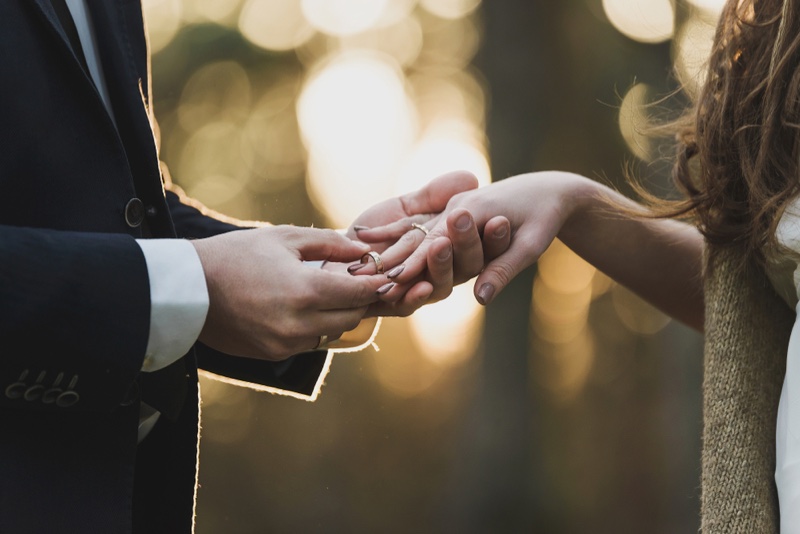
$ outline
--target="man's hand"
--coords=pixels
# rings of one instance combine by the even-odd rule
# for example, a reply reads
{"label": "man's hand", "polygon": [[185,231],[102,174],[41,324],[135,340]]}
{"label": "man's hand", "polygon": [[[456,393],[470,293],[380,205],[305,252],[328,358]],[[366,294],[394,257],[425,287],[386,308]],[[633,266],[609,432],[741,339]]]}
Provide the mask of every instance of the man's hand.
{"label": "man's hand", "polygon": [[211,305],[199,340],[212,347],[228,354],[269,360],[280,360],[302,351],[315,348],[322,334],[334,339],[358,325],[370,305],[377,301],[376,290],[387,282],[384,276],[352,276],[344,272],[331,272],[301,263],[310,260],[328,260],[334,262],[354,262],[370,249],[367,245],[349,239],[334,231],[286,226],[278,226],[258,229],[237,231],[205,239],[192,241],[203,264]]}

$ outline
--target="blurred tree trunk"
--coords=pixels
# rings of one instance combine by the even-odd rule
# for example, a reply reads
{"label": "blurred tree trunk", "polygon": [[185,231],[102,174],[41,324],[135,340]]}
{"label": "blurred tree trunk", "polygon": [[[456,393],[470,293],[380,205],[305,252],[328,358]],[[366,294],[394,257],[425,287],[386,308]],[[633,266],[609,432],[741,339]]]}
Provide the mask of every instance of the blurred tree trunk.
{"label": "blurred tree trunk", "polygon": [[[535,433],[539,408],[530,390],[529,353],[529,322],[533,269],[528,269],[508,286],[487,309],[483,350],[479,350],[480,372],[478,391],[465,424],[462,453],[454,478],[447,524],[462,532],[552,532],[546,513],[547,480],[537,464],[541,458]],[[556,40],[552,33],[557,12],[561,9],[561,2],[531,2],[527,0],[512,0],[504,2],[483,2],[484,33],[482,50],[476,64],[486,78],[491,102],[487,126],[492,173],[494,181],[539,167],[533,160],[539,140],[547,136],[549,128],[548,109],[553,105],[546,80],[554,73],[553,64],[557,59],[552,46]]]}
{"label": "blurred tree trunk", "polygon": [[[530,313],[534,267],[519,277],[487,308],[484,344],[479,351],[478,388],[463,424],[462,447],[454,463],[448,506],[443,519],[447,531],[560,533],[585,532],[663,532],[696,530],[698,503],[694,490],[699,454],[700,340],[676,324],[655,336],[638,336],[621,325],[608,298],[589,319],[597,340],[597,366],[619,370],[609,383],[591,376],[578,398],[567,405],[555,405],[532,371],[540,357],[530,340]],[[491,103],[487,125],[493,180],[533,170],[562,169],[594,177],[602,176],[625,189],[622,168],[632,158],[619,134],[618,111],[622,97],[634,82],[644,81],[656,89],[653,98],[671,91],[669,43],[643,46],[622,36],[604,18],[601,0],[564,0],[546,3],[517,0],[486,2],[481,5],[484,24],[483,47],[475,64],[486,78]],[[664,165],[647,167],[649,180],[666,183]],[[685,438],[679,442],[670,437],[678,433]],[[666,353],[678,349],[680,356]]]}

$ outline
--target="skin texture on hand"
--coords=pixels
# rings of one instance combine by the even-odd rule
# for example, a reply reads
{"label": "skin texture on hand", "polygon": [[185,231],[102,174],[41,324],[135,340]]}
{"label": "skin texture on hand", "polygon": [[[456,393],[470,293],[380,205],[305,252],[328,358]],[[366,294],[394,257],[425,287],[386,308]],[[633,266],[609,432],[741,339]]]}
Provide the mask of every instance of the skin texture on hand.
{"label": "skin texture on hand", "polygon": [[[579,255],[668,314],[701,331],[703,320],[702,260],[704,241],[695,227],[676,221],[632,216],[629,212],[645,210],[612,190],[578,175],[552,171],[526,174],[506,179],[487,187],[457,194],[448,203],[444,211],[429,222],[431,230],[425,240],[403,263],[403,269],[394,279],[399,283],[407,282],[425,271],[429,261],[428,252],[438,240],[452,236],[460,218],[469,213],[476,226],[483,231],[483,241],[487,244],[487,235],[504,232],[503,224],[497,223],[497,215],[504,215],[510,225],[510,246],[489,260],[474,284],[476,300],[487,305],[520,272],[534,263],[557,237]],[[367,242],[385,242],[397,237],[402,230],[403,221],[359,233],[359,238]]]}
{"label": "skin texture on hand", "polygon": [[385,283],[384,275],[354,277],[344,272],[332,272],[303,264],[303,261],[324,260],[335,262],[350,262],[358,260],[369,248],[334,231],[286,226],[278,226],[232,232],[209,238],[192,241],[200,258],[206,277],[210,303],[208,315],[200,337],[204,343],[227,354],[269,360],[280,360],[302,351],[314,348],[323,334],[333,339],[357,326],[371,304],[377,301],[376,290]]}
{"label": "skin texture on hand", "polygon": [[[387,225],[395,230],[381,239],[368,239],[372,249],[380,253],[388,280],[379,290],[380,301],[369,308],[368,315],[408,316],[422,305],[446,298],[452,291],[453,285],[461,283],[479,274],[485,263],[506,250],[509,246],[510,234],[508,221],[502,216],[494,219],[488,226],[492,231],[482,237],[474,221],[467,212],[465,218],[452,218],[448,235],[433,240],[426,246],[424,266],[412,276],[397,279],[403,268],[397,269],[426,239],[426,233],[411,224],[428,225],[443,211],[454,196],[475,190],[479,184],[472,173],[457,171],[438,177],[417,191],[379,203],[357,218],[348,231],[348,235],[360,239],[372,236],[371,228]],[[351,265],[350,272],[354,274],[375,274],[375,264],[371,262]]]}

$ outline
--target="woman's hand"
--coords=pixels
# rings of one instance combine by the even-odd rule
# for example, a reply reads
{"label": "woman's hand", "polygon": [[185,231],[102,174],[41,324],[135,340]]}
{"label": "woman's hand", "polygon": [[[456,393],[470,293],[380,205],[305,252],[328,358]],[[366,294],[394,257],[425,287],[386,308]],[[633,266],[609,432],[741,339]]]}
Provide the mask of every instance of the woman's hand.
{"label": "woman's hand", "polygon": [[[646,213],[646,209],[612,190],[584,177],[569,173],[550,171],[521,175],[503,180],[487,187],[457,194],[450,201],[442,213],[428,223],[431,229],[424,241],[403,263],[401,268],[388,274],[400,286],[420,275],[426,268],[429,250],[438,240],[452,235],[460,220],[469,216],[483,233],[483,242],[488,243],[493,235],[504,233],[502,214],[510,225],[511,242],[508,248],[490,259],[476,280],[474,293],[479,303],[488,304],[520,272],[535,262],[557,236],[580,256],[663,311],[697,329],[702,331],[703,319],[702,260],[704,241],[695,227],[677,221],[635,216]],[[389,225],[359,232],[359,238],[367,243],[392,241],[411,223],[399,221]],[[381,298],[391,300],[394,288]],[[393,254],[391,247],[384,255]]]}
{"label": "woman's hand", "polygon": [[[472,217],[454,223],[448,235],[430,241],[426,246],[419,271],[412,277],[406,277],[402,283],[387,279],[385,286],[379,289],[382,300],[369,307],[368,315],[407,316],[424,304],[441,300],[451,293],[453,285],[467,280],[478,274],[486,261],[505,251],[509,243],[510,232],[483,240]],[[369,234],[371,228],[389,225],[397,230],[383,239],[374,239],[369,242],[373,250],[380,253],[385,272],[397,274],[397,268],[426,239],[425,226],[446,208],[453,197],[476,189],[478,185],[477,179],[469,172],[457,171],[437,177],[420,190],[379,203],[359,216],[347,232],[348,236],[361,239],[362,232]],[[377,273],[374,261],[350,265],[350,273],[359,275]],[[498,227],[504,224],[508,230],[508,225],[504,218],[498,218]],[[412,223],[423,226],[415,228]]]}

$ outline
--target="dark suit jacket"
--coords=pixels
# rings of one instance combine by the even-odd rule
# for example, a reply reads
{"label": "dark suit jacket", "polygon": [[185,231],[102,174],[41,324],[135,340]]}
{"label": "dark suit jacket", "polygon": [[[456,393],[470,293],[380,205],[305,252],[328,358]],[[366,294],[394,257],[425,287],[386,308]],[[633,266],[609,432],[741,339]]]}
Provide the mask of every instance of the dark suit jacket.
{"label": "dark suit jacket", "polygon": [[178,195],[165,190],[151,123],[148,56],[139,0],[88,0],[117,125],[111,120],[88,75],[82,69],[48,0],[1,0],[0,9],[0,299],[0,532],[189,532],[192,526],[197,452],[197,364],[219,374],[311,395],[326,361],[326,353],[310,353],[278,365],[230,357],[201,346],[184,358],[187,394],[180,416],[172,422],[163,417],[147,439],[137,447],[138,380],[149,332],[149,286],[145,261],[136,241],[145,227],[153,237],[203,237],[236,229],[180,202]]}

